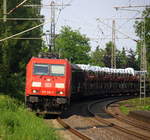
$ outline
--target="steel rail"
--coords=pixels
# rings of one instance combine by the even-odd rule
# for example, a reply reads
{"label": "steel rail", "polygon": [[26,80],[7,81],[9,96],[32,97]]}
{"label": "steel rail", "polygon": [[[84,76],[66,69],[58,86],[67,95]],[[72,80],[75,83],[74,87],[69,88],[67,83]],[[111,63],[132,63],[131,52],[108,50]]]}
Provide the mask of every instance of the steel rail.
{"label": "steel rail", "polygon": [[69,130],[69,131],[77,136],[83,140],[92,140],[92,139],[84,134],[73,128],[68,124],[65,122],[59,117],[57,119],[58,123],[62,125],[65,129]]}
{"label": "steel rail", "polygon": [[[11,21],[21,20],[26,21],[30,21],[39,20],[44,21],[44,18],[6,18],[6,20]],[[0,18],[0,20],[3,20],[3,18]]]}
{"label": "steel rail", "polygon": [[108,110],[108,106],[109,107],[108,105],[105,109],[106,112],[115,118],[119,120],[129,124],[136,127],[149,131],[150,131],[150,127],[145,125],[141,125],[142,122],[139,121],[134,119],[134,120],[128,117],[124,116],[121,114],[117,112],[118,113],[113,113]]}
{"label": "steel rail", "polygon": [[[125,128],[110,122],[103,119],[102,117],[98,116],[98,114],[93,113],[90,109],[92,105],[93,107],[93,105],[98,103],[98,101],[97,101],[93,103],[88,106],[88,110],[91,115],[95,117],[96,120],[105,124],[110,127],[112,127],[118,130],[126,133],[141,139],[145,140],[149,140],[150,138],[150,137],[143,135],[131,130]],[[115,102],[113,99],[112,103],[117,102],[117,99]],[[108,104],[105,106],[106,107]],[[110,102],[109,104],[111,104]]]}

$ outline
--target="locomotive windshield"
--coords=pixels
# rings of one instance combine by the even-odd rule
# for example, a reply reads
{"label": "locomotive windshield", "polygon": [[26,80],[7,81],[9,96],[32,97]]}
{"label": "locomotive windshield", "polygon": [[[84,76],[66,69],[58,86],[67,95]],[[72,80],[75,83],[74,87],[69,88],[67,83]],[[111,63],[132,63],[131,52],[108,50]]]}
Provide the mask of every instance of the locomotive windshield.
{"label": "locomotive windshield", "polygon": [[61,64],[34,64],[34,74],[37,75],[45,75],[60,76],[64,76],[65,74],[65,66]]}
{"label": "locomotive windshield", "polygon": [[65,72],[65,68],[64,65],[56,64],[52,64],[51,66],[51,70],[50,75],[57,76],[64,76]]}
{"label": "locomotive windshield", "polygon": [[48,75],[49,73],[49,68],[48,64],[34,64],[34,74],[39,75]]}

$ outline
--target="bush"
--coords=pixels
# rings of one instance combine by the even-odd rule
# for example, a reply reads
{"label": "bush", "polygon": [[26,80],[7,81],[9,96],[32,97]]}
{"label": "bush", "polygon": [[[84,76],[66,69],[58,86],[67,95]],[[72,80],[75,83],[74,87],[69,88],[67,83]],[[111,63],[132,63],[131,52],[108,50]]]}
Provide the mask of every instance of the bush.
{"label": "bush", "polygon": [[4,96],[0,95],[0,136],[0,140],[1,138],[4,140],[57,140],[58,138],[58,136],[56,136],[55,131],[54,129],[50,128],[44,123],[42,118],[38,118],[33,112],[29,112],[22,106],[24,105],[20,105],[19,102],[7,96]]}
{"label": "bush", "polygon": [[144,110],[146,110],[150,111],[150,105],[146,105],[148,106],[144,106]]}
{"label": "bush", "polygon": [[139,110],[145,110],[150,111],[150,97],[146,97],[148,98],[145,98],[145,101],[143,98],[142,103],[139,98],[131,99],[120,102],[120,109],[124,114],[128,114],[130,111]]}
{"label": "bush", "polygon": [[2,73],[2,74],[0,73],[1,74],[0,79],[0,92],[3,92],[8,95],[12,97],[14,97],[18,99],[23,101],[24,100],[23,96],[24,98],[23,94],[25,85],[25,77],[24,75],[20,73],[16,73],[10,74]]}

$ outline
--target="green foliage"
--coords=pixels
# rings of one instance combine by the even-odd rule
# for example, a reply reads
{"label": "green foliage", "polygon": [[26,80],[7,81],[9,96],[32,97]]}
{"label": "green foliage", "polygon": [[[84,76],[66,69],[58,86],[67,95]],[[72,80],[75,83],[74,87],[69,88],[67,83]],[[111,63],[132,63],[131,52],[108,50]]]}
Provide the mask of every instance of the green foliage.
{"label": "green foliage", "polygon": [[60,58],[66,58],[72,62],[73,63],[88,64],[90,59],[89,55],[88,54],[90,50],[89,40],[86,36],[82,35],[81,35],[79,31],[75,31],[73,30],[69,27],[62,27],[61,32],[57,38],[56,39],[56,52],[59,54]]}
{"label": "green foliage", "polygon": [[144,106],[144,110],[146,110],[150,111],[150,105],[146,105],[148,106]]}
{"label": "green foliage", "polygon": [[129,113],[129,109],[128,108],[124,106],[120,106],[120,110],[125,114],[127,115]]}
{"label": "green foliage", "polygon": [[[140,21],[136,21],[134,27],[135,27],[135,31],[136,35],[140,38],[141,42],[140,40],[137,44],[137,53],[139,54],[139,58],[140,56],[141,49],[142,47],[142,43],[145,37],[146,48],[147,50],[146,56],[147,54],[147,58],[148,70],[150,73],[150,8],[147,8],[143,11],[142,16],[144,19],[145,20]],[[145,32],[143,32],[144,26],[145,24]],[[140,61],[140,57],[139,59],[138,57],[139,61]]]}
{"label": "green foliage", "polygon": [[127,58],[128,60],[127,55],[124,47],[122,50],[122,51],[117,50],[117,54],[116,61],[117,68],[126,68],[127,66]]}
{"label": "green foliage", "polygon": [[106,67],[111,67],[111,56],[112,46],[114,45],[111,41],[107,43],[106,42],[106,46],[103,60]]}
{"label": "green foliage", "polygon": [[[145,98],[145,101],[144,100],[144,99],[141,100],[143,100],[141,103],[139,98],[138,98],[126,100],[119,103],[120,105],[120,109],[123,113],[127,114],[131,111],[138,110],[145,110],[150,111],[150,98],[149,97]],[[143,102],[144,102],[146,103],[144,105]]]}
{"label": "green foliage", "polygon": [[127,67],[131,67],[135,69],[135,70],[139,70],[140,68],[139,69],[140,64],[138,60],[138,58],[136,58],[137,54],[136,56],[136,52],[134,52],[131,48],[128,53],[127,60]]}
{"label": "green foliage", "polygon": [[[106,44],[106,48],[104,49],[99,49],[99,45],[96,49],[96,50],[91,53],[91,64],[94,65],[105,67],[111,67],[111,55],[112,47],[113,45],[111,41],[107,43]],[[136,54],[131,48],[127,54],[126,51],[123,47],[123,49],[121,51],[117,49],[116,50],[116,67],[119,68],[124,68],[131,67],[137,70],[139,69],[139,65],[138,60],[136,57]]]}
{"label": "green foliage", "polygon": [[[25,75],[25,68],[27,63],[32,56],[36,56],[40,51],[42,47],[42,40],[22,40],[10,39],[0,43],[0,91],[6,92],[5,93],[10,91],[16,93],[16,92],[24,89]],[[41,23],[40,21],[8,21],[4,23],[1,19],[0,22],[0,37],[1,39],[7,37],[25,30],[35,26]],[[6,17],[11,18],[22,18],[20,17],[26,18],[30,18],[32,17],[37,18],[41,17],[40,15],[40,11],[36,9],[30,8],[21,7],[19,8],[18,8],[13,12],[9,15]],[[17,36],[17,38],[39,37],[42,35],[42,28],[43,27],[39,28],[21,35]],[[13,8],[18,4],[20,3],[20,0],[10,0],[12,1],[7,1],[7,11],[11,10]],[[3,1],[0,1],[0,11],[4,11],[2,9]],[[36,5],[37,4],[40,4],[41,0],[36,0]],[[0,12],[0,17],[2,18],[3,17],[2,12]],[[31,0],[30,3],[34,3],[35,1]]]}
{"label": "green foliage", "polygon": [[48,127],[43,121],[43,119],[36,117],[32,112],[28,112],[23,106],[23,105],[21,106],[19,102],[7,96],[2,96],[1,94],[0,99],[0,138],[4,140],[43,140],[47,140],[52,139],[50,140],[55,140],[59,139],[58,136],[56,136],[54,129]]}
{"label": "green foliage", "polygon": [[103,60],[104,50],[103,49],[99,49],[99,46],[98,46],[95,51],[91,53],[91,64],[94,65],[100,66],[103,67],[104,65]]}

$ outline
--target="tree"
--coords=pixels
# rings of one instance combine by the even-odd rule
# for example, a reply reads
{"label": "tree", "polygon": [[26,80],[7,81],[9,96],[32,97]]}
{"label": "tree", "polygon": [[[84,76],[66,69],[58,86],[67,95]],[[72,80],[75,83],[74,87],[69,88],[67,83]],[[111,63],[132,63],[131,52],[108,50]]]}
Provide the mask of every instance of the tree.
{"label": "tree", "polygon": [[105,66],[103,62],[104,52],[104,50],[99,48],[99,47],[98,45],[95,51],[91,53],[91,64],[94,65],[101,66],[101,67]]}
{"label": "tree", "polygon": [[[140,51],[142,47],[141,43],[145,37],[145,40],[147,52],[146,54],[147,58],[148,70],[150,73],[150,8],[147,8],[143,11],[142,16],[144,19],[145,20],[140,21],[136,21],[134,27],[135,27],[135,31],[136,35],[140,38],[141,42],[140,40],[137,44],[137,52],[139,57],[140,57]],[[143,32],[144,24],[145,26],[145,32]],[[140,61],[140,58],[138,58],[139,59]]]}
{"label": "tree", "polygon": [[139,70],[139,66],[138,59],[136,57],[136,52],[134,52],[131,48],[128,53],[129,53],[127,57],[127,67],[131,67],[135,69],[135,70]]}
{"label": "tree", "polygon": [[119,68],[126,68],[127,66],[127,58],[125,49],[123,46],[122,51],[117,50],[116,59],[116,67]]}
{"label": "tree", "polygon": [[62,28],[60,33],[56,39],[56,52],[59,54],[60,58],[66,58],[72,62],[73,63],[88,64],[90,60],[89,54],[88,54],[90,50],[89,40],[85,35],[81,35],[81,33],[77,30],[73,30],[69,27],[67,26],[62,27]]}
{"label": "tree", "polygon": [[[13,91],[21,89],[20,87],[24,88],[25,87],[21,86],[22,84],[25,80],[25,67],[30,58],[38,54],[42,47],[42,40],[19,40],[11,39],[0,43],[0,72],[1,77],[0,78],[0,90],[3,91]],[[0,37],[1,39],[11,35],[15,34],[32,27],[37,25],[41,23],[40,21],[8,21],[4,23],[1,19],[0,23]],[[30,18],[34,17],[37,18],[41,17],[40,15],[40,11],[36,9],[21,7],[12,12],[9,16],[8,14],[8,18],[19,18],[23,17],[26,18]],[[21,35],[17,36],[17,38],[37,37],[42,35],[42,28],[43,27],[39,28]],[[7,1],[7,9],[8,11],[12,9],[17,6],[20,2],[20,0],[10,0],[12,1]],[[3,14],[2,9],[3,1],[0,1],[0,17],[2,18],[3,17],[2,12]],[[35,4],[40,4],[41,0],[37,0]],[[32,3],[35,1],[33,0],[29,1]],[[21,81],[18,80],[20,79]]]}
{"label": "tree", "polygon": [[105,53],[104,54],[103,63],[104,63],[106,67],[111,67],[111,57],[112,45],[113,45],[111,41],[107,43],[106,44]]}

